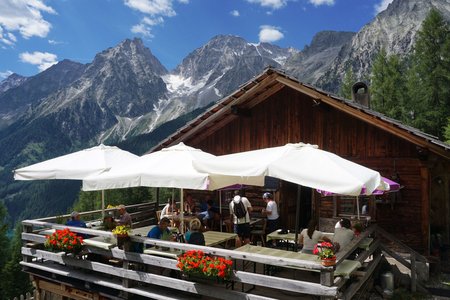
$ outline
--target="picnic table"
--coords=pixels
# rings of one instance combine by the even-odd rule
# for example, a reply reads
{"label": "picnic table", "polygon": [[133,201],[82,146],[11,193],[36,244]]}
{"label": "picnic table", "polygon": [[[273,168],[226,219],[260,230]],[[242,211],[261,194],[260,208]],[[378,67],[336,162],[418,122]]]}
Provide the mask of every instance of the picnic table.
{"label": "picnic table", "polygon": [[[243,252],[250,253],[272,256],[278,258],[288,258],[293,259],[304,260],[316,263],[320,266],[321,262],[317,255],[296,252],[284,250],[252,245],[248,244],[234,250]],[[337,266],[334,272],[334,276],[342,276],[349,277],[352,272],[361,267],[361,263],[358,261],[350,260],[346,259],[341,263]],[[318,272],[320,270],[315,270],[299,268],[295,266],[285,266],[288,268]]]}
{"label": "picnic table", "polygon": [[[266,236],[266,240],[267,242],[271,240],[276,240],[293,241],[295,244],[295,233],[291,232],[280,234],[280,229],[279,229],[270,233]],[[373,241],[373,238],[367,237],[363,239],[362,239],[360,243],[358,244],[358,248],[363,249],[368,249]],[[323,232],[324,236],[325,236],[331,240],[332,240],[334,235],[333,233]]]}

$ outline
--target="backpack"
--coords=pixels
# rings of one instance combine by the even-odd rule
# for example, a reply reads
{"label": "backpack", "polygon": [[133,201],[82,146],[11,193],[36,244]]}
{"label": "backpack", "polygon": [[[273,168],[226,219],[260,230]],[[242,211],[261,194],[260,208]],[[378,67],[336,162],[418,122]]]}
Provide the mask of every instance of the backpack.
{"label": "backpack", "polygon": [[234,212],[234,213],[238,219],[243,218],[246,216],[247,211],[244,204],[242,200],[242,198],[241,197],[238,203],[234,203],[234,208],[233,206]]}

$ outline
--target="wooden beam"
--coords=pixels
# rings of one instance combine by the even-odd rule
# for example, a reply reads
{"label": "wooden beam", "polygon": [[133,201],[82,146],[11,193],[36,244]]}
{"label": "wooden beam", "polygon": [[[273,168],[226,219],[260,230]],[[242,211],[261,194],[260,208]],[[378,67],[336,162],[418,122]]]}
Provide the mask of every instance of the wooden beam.
{"label": "wooden beam", "polygon": [[342,299],[346,299],[351,300],[356,293],[372,274],[378,265],[381,259],[381,255],[377,255],[371,263],[366,270],[365,274],[364,276],[359,278],[359,280],[353,282],[345,291]]}

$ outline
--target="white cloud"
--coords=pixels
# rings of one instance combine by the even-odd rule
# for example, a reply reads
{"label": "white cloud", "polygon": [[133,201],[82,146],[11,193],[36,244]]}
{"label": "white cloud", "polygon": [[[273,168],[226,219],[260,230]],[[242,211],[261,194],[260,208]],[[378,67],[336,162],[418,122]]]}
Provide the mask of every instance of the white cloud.
{"label": "white cloud", "polygon": [[[173,8],[173,4],[174,0],[124,0],[124,4],[132,9],[137,11],[145,15],[145,17],[141,19],[140,23],[133,26],[131,29],[132,33],[140,34],[147,37],[153,37],[152,31],[152,27],[159,25],[164,23],[164,18],[168,17],[172,17],[176,16],[176,12]],[[178,0],[178,2],[184,4],[188,4],[190,0]]]}
{"label": "white cloud", "polygon": [[230,13],[231,15],[235,17],[239,17],[240,15],[239,11],[237,10],[232,10]]}
{"label": "white cloud", "polygon": [[315,6],[319,6],[324,5],[333,6],[335,4],[335,0],[309,0],[309,3],[313,4]]}
{"label": "white cloud", "polygon": [[289,0],[246,0],[247,2],[252,3],[258,4],[264,7],[268,7],[275,10],[275,9],[279,9],[287,5],[287,1]]}
{"label": "white cloud", "polygon": [[64,42],[51,39],[47,41],[49,42],[48,43],[52,45],[55,45],[64,44]]}
{"label": "white cloud", "polygon": [[284,36],[282,32],[277,27],[266,25],[262,25],[261,27],[260,25],[259,40],[261,42],[274,42],[279,40],[283,38]]}
{"label": "white cloud", "polygon": [[57,56],[54,54],[46,52],[40,52],[36,51],[32,53],[27,52],[21,53],[19,56],[21,61],[27,63],[34,64],[32,65],[37,65],[39,69],[41,72],[45,70],[51,66],[57,63]]}
{"label": "white cloud", "polygon": [[0,79],[3,79],[9,77],[12,73],[13,75],[13,72],[9,70],[7,70],[3,72],[0,72]]}
{"label": "white cloud", "polygon": [[0,41],[8,45],[14,44],[16,40],[13,32],[18,31],[22,37],[27,39],[34,36],[41,37],[46,37],[52,27],[50,23],[44,19],[41,12],[56,14],[55,10],[51,7],[44,4],[42,0],[0,0]]}
{"label": "white cloud", "polygon": [[380,0],[382,1],[378,4],[377,3],[374,7],[375,9],[375,14],[377,14],[381,12],[382,11],[384,11],[393,0]]}
{"label": "white cloud", "polygon": [[176,14],[172,6],[172,0],[125,0],[124,3],[131,8],[145,14],[148,14],[153,16],[158,15],[166,16],[168,17],[175,16]]}

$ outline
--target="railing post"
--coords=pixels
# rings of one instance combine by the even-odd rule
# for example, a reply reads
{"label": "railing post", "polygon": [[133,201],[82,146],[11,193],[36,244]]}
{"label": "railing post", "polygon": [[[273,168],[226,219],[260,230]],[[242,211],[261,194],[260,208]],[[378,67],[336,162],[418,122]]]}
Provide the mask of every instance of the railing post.
{"label": "railing post", "polygon": [[[326,269],[322,269],[320,273],[320,284],[328,287],[332,286],[334,282],[334,268],[330,268]],[[321,300],[334,299],[333,297],[325,296],[321,296],[320,298]]]}
{"label": "railing post", "polygon": [[412,292],[416,292],[417,278],[417,270],[415,253],[410,253],[411,265],[411,290]]}

